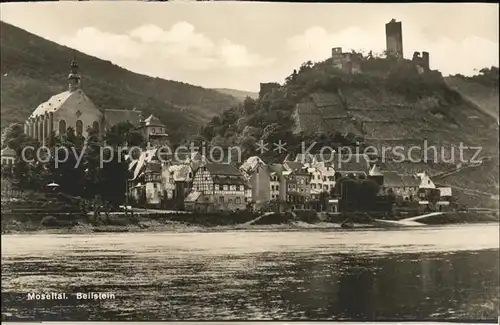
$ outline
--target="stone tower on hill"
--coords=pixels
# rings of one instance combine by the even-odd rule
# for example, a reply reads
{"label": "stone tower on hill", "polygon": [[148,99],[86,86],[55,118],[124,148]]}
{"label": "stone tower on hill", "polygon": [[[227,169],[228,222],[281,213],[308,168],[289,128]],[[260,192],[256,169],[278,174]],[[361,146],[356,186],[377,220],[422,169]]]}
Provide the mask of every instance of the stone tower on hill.
{"label": "stone tower on hill", "polygon": [[402,22],[397,22],[394,18],[390,22],[385,25],[386,33],[386,49],[388,57],[393,57],[403,59],[403,51],[402,28]]}

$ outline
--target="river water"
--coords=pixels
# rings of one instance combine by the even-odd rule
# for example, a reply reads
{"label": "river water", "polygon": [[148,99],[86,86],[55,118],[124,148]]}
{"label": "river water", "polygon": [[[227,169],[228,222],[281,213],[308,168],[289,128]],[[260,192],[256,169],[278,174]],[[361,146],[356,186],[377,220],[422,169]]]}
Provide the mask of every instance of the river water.
{"label": "river water", "polygon": [[[2,236],[2,320],[204,320],[244,319],[307,320],[388,320],[497,319],[499,306],[499,232],[498,224],[479,224],[381,230],[333,230],[284,232],[272,231],[240,231],[205,233],[121,233],[82,235],[27,234]],[[67,293],[67,300],[28,300],[30,292],[43,293]],[[86,300],[77,298],[77,292],[113,293],[115,299]]]}

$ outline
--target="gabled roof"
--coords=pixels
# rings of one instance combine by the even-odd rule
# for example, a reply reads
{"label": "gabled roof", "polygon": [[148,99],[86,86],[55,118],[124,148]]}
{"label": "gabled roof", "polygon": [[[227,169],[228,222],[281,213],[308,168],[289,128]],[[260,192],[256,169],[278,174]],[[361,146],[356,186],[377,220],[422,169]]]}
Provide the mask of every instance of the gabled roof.
{"label": "gabled roof", "polygon": [[74,92],[66,91],[55,95],[45,102],[41,103],[32,113],[29,117],[34,117],[57,111],[57,110],[61,108],[64,103],[76,92],[82,92],[82,90],[78,90]]}
{"label": "gabled roof", "polygon": [[253,157],[249,157],[240,167],[241,170],[246,172],[249,173],[250,173],[255,170],[255,169],[259,164],[264,165],[266,164],[264,162],[260,157],[256,156],[251,156]]}
{"label": "gabled roof", "polygon": [[16,157],[16,153],[15,150],[9,147],[7,147],[1,150],[1,157]]}
{"label": "gabled roof", "polygon": [[240,170],[233,165],[232,164],[214,163],[207,163],[205,166],[212,176],[220,175],[233,176],[237,176],[241,177],[243,176]]}
{"label": "gabled roof", "polygon": [[268,165],[268,170],[271,172],[269,173],[274,173],[278,175],[280,175],[285,171],[285,167],[281,164],[273,163],[275,164],[272,164]]}
{"label": "gabled roof", "polygon": [[157,157],[157,149],[148,149],[150,150],[143,151],[135,164],[133,179],[134,180],[138,177],[140,173],[144,168],[147,164]]}
{"label": "gabled roof", "polygon": [[155,116],[151,114],[149,117],[144,120],[146,126],[160,126],[164,127],[164,124]]}
{"label": "gabled roof", "polygon": [[284,165],[284,167],[292,171],[296,171],[305,168],[304,164],[303,164],[299,162],[286,162]]}
{"label": "gabled roof", "polygon": [[384,177],[384,186],[387,187],[404,187],[404,185],[402,177],[397,172],[391,171],[381,171]]}
{"label": "gabled roof", "polygon": [[379,165],[375,165],[370,169],[369,174],[371,176],[383,176],[383,174],[381,172],[379,167],[377,166]]}

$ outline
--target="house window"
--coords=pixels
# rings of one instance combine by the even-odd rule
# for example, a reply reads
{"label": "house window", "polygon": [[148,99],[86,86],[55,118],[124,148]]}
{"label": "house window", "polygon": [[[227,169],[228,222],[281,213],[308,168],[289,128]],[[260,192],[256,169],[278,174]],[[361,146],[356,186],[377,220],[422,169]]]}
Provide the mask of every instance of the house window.
{"label": "house window", "polygon": [[244,191],[244,186],[242,185],[240,185],[240,191]]}
{"label": "house window", "polygon": [[276,185],[276,191],[279,191],[279,185]]}
{"label": "house window", "polygon": [[219,203],[222,204],[224,203],[224,198],[225,197],[221,196],[219,198]]}
{"label": "house window", "polygon": [[236,197],[235,199],[235,203],[237,204],[241,204],[241,198],[240,197]]}
{"label": "house window", "polygon": [[229,205],[230,204],[232,203],[232,199],[230,197],[228,200]]}
{"label": "house window", "polygon": [[157,189],[157,183],[153,183],[154,190],[155,189]]}
{"label": "house window", "polygon": [[219,190],[222,191],[223,189],[223,185],[219,185]]}
{"label": "house window", "polygon": [[223,185],[223,190],[226,191],[228,190],[228,185]]}
{"label": "house window", "polygon": [[275,186],[273,184],[271,187],[272,192],[273,191],[275,190]]}

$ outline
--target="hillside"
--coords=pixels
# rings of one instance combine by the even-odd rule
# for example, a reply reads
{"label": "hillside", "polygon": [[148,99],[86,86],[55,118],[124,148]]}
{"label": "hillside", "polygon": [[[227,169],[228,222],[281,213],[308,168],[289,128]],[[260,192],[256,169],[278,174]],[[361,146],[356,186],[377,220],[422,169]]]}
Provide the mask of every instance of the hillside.
{"label": "hillside", "polygon": [[213,90],[215,90],[221,93],[232,96],[242,101],[247,97],[249,97],[253,99],[257,99],[258,97],[258,93],[254,92],[245,91],[233,89],[223,88],[216,88]]}
{"label": "hillside", "polygon": [[[497,82],[485,82],[485,73],[472,77],[466,77],[457,75],[444,78],[448,86],[458,92],[464,98],[484,112],[495,118],[498,122],[499,116],[499,96],[498,73],[498,68],[496,68],[496,78]],[[490,72],[490,69],[483,69],[483,72]],[[494,68],[493,69],[493,73],[495,73]]]}
{"label": "hillside", "polygon": [[174,140],[179,140],[189,132],[195,133],[210,118],[237,103],[237,98],[212,90],[179,82],[160,79],[134,73],[106,61],[81,53],[34,35],[4,22],[0,22],[1,82],[1,128],[5,127],[12,122],[23,122],[39,104],[58,92],[66,91],[69,63],[74,54],[80,66],[83,79],[82,84],[86,93],[99,108],[122,109],[131,109],[136,108],[143,111],[145,115],[152,113],[158,116],[167,127]]}
{"label": "hillside", "polygon": [[[304,141],[309,144],[315,141],[319,143],[310,153],[320,149],[321,144],[336,148],[340,146],[354,146],[357,141],[361,147],[374,146],[380,149],[399,146],[408,149],[414,145],[422,147],[426,139],[429,146],[436,146],[440,161],[436,163],[414,162],[409,161],[395,162],[389,151],[381,167],[404,173],[411,173],[425,170],[432,174],[438,174],[454,168],[459,162],[459,152],[455,150],[455,161],[443,161],[450,158],[454,146],[462,145],[482,148],[481,156],[498,156],[498,125],[493,119],[448,86],[439,71],[420,72],[411,61],[395,62],[379,58],[364,58],[361,65],[363,73],[351,75],[336,69],[330,59],[319,63],[306,62],[289,76],[284,85],[279,85],[255,101],[249,100],[215,118],[202,130],[201,136],[215,144],[242,145],[246,155],[255,154],[255,142],[262,139],[270,143],[280,140],[287,143],[287,152],[279,154],[271,150],[262,156],[273,161],[281,161],[287,153],[300,151],[300,142]],[[476,183],[480,188],[498,189],[498,181],[490,177],[480,177],[481,169],[467,171],[462,177],[460,173],[451,179],[455,187],[474,188]],[[466,149],[463,153],[464,158],[471,158],[475,151]],[[423,158],[423,151],[412,152],[412,158]],[[489,184],[478,184],[479,179]]]}

